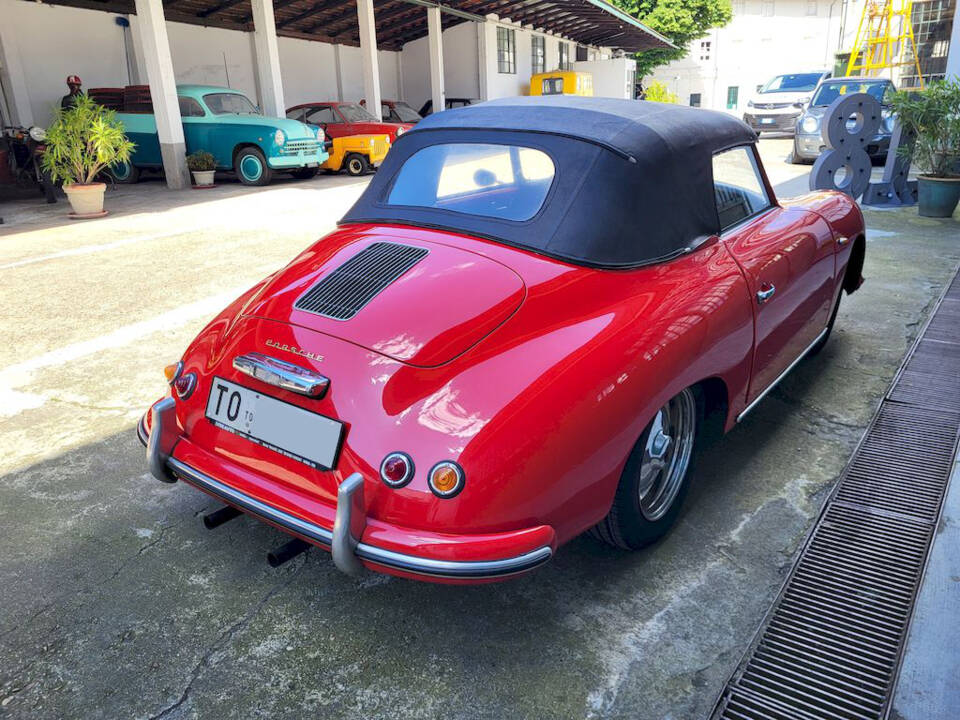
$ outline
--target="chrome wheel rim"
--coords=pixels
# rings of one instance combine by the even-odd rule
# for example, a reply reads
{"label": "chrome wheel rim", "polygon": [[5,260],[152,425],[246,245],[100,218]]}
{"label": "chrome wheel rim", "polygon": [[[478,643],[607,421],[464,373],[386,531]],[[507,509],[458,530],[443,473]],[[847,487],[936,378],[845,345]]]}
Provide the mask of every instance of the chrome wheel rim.
{"label": "chrome wheel rim", "polygon": [[689,467],[696,430],[696,405],[693,393],[686,388],[660,409],[651,424],[644,448],[639,470],[638,496],[641,512],[648,521],[658,521],[669,511],[678,495]]}

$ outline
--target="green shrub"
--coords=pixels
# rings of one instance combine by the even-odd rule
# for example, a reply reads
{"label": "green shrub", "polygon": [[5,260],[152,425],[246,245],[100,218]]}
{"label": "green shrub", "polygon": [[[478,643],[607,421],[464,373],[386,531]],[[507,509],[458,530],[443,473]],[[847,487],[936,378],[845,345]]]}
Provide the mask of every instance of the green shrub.
{"label": "green shrub", "polygon": [[203,150],[199,150],[187,156],[187,166],[192,171],[210,171],[216,169],[216,159],[211,153]]}
{"label": "green shrub", "polygon": [[646,88],[645,95],[645,99],[649,101],[677,104],[679,100],[678,96],[670,92],[667,88],[665,84],[654,81]]}
{"label": "green shrub", "polygon": [[56,109],[53,122],[46,132],[46,150],[41,159],[42,166],[55,180],[60,181],[65,185],[93,183],[100,172],[106,168],[122,162],[128,162],[135,145],[126,137],[122,123],[117,120],[115,112],[106,109],[96,103],[85,94],[80,94],[70,109]]}
{"label": "green shrub", "polygon": [[[934,82],[924,91],[906,90],[895,93],[892,101],[893,109],[904,129],[916,133],[916,140],[912,152],[913,158],[919,167],[933,177],[947,177],[956,175],[955,165],[960,154],[960,80]],[[900,146],[906,154],[910,153],[909,147]]]}

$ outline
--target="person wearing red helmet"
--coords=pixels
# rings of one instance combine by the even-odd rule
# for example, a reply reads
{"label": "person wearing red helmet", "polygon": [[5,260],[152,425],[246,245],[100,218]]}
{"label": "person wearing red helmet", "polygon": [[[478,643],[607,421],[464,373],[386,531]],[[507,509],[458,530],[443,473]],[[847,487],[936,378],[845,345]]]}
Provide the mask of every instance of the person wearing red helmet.
{"label": "person wearing red helmet", "polygon": [[66,78],[66,83],[69,89],[69,93],[61,98],[61,109],[67,109],[73,107],[78,97],[82,94],[81,84],[81,79],[76,75],[71,75]]}

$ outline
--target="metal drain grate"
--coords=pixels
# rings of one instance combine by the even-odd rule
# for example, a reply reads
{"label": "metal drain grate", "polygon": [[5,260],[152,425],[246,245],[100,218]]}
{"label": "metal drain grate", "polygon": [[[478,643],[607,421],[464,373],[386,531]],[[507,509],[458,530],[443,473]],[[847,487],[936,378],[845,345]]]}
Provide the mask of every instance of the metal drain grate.
{"label": "metal drain grate", "polygon": [[428,254],[428,249],[387,242],[376,242],[364,249],[318,282],[294,303],[296,309],[340,320],[349,320],[379,293],[399,278]]}
{"label": "metal drain grate", "polygon": [[713,717],[719,720],[871,720],[885,717],[919,585],[957,448],[960,409],[960,275],[952,283],[906,359],[812,531],[778,597],[739,666],[716,704]]}

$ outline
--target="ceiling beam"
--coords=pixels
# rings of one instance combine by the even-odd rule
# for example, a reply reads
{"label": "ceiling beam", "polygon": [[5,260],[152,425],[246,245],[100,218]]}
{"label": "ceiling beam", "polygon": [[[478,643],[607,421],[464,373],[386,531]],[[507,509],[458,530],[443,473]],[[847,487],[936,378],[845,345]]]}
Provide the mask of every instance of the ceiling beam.
{"label": "ceiling beam", "polygon": [[197,17],[205,18],[224,11],[245,2],[249,2],[249,0],[222,0],[224,1],[210,8],[208,8],[197,13]]}

